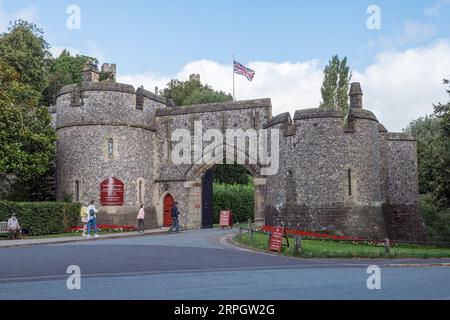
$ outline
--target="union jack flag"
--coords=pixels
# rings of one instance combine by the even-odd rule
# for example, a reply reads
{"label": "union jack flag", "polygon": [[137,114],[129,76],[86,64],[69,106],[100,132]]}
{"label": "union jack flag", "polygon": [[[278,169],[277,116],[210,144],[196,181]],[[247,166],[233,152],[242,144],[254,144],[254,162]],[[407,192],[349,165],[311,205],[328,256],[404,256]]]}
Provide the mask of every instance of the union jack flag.
{"label": "union jack flag", "polygon": [[243,75],[251,82],[255,75],[255,71],[251,69],[244,66],[238,62],[236,61],[234,61],[234,73],[238,74]]}

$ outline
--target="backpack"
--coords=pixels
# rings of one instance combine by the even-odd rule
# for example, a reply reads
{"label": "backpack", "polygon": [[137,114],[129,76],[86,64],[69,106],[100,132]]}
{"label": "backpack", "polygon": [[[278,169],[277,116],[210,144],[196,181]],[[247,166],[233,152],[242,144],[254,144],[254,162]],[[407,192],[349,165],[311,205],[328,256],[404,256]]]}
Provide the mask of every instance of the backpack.
{"label": "backpack", "polygon": [[94,217],[95,213],[94,209],[91,209],[89,212],[91,218]]}

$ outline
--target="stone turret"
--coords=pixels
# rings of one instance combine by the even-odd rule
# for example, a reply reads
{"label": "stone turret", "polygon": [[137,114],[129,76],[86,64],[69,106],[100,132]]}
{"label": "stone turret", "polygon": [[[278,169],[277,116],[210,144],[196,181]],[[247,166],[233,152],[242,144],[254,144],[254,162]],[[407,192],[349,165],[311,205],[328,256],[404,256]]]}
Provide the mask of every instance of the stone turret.
{"label": "stone turret", "polygon": [[363,93],[361,88],[360,83],[354,82],[356,83],[351,83],[350,92],[349,91],[350,101],[350,107],[353,109],[362,109],[363,107]]}
{"label": "stone turret", "polygon": [[82,76],[83,82],[99,82],[100,76],[98,69],[96,65],[90,62],[87,62],[84,66],[82,73]]}
{"label": "stone turret", "polygon": [[198,74],[192,74],[189,76],[189,80],[192,81],[194,80],[200,82],[200,75]]}
{"label": "stone turret", "polygon": [[101,68],[102,73],[109,75],[107,80],[112,81],[116,81],[116,64],[114,64],[104,63]]}

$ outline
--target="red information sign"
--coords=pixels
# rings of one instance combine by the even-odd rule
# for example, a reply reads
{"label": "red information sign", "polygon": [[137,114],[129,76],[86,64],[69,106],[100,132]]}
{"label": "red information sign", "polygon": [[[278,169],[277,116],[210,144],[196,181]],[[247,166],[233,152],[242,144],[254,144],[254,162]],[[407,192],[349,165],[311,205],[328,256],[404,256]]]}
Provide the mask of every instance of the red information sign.
{"label": "red information sign", "polygon": [[100,190],[101,206],[124,206],[124,183],[116,178],[111,177],[101,182],[100,186]]}
{"label": "red information sign", "polygon": [[283,243],[283,237],[285,233],[285,228],[281,227],[276,227],[274,231],[272,233],[270,239],[269,245],[269,249],[270,251],[274,251],[281,252]]}
{"label": "red information sign", "polygon": [[220,215],[220,226],[223,227],[232,227],[233,225],[232,211],[230,210],[221,210]]}

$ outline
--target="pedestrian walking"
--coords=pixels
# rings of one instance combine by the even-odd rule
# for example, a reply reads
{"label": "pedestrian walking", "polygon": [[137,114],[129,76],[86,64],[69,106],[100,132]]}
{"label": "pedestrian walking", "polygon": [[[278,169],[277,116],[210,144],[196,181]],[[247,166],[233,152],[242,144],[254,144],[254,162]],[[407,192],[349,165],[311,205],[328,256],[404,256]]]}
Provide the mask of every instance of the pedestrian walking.
{"label": "pedestrian walking", "polygon": [[139,233],[144,233],[144,221],[145,217],[144,204],[141,204],[140,209],[138,213],[137,219],[138,221],[138,229]]}
{"label": "pedestrian walking", "polygon": [[178,202],[175,202],[173,205],[171,213],[172,219],[172,226],[169,231],[170,234],[174,228],[176,233],[178,233],[179,229],[179,218]]}
{"label": "pedestrian walking", "polygon": [[97,233],[97,226],[96,219],[96,215],[98,212],[98,211],[95,206],[95,201],[93,200],[91,200],[90,204],[87,208],[88,214],[87,233],[87,238],[90,238],[91,229],[93,226],[94,230],[94,237],[97,238],[99,237]]}

